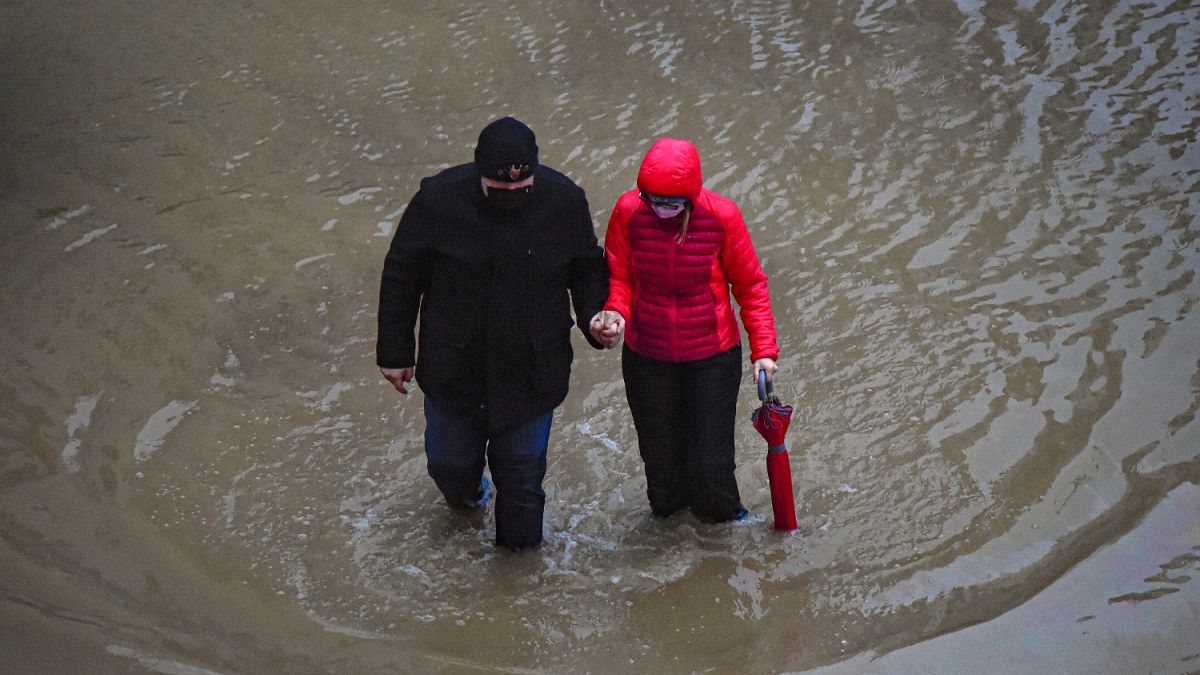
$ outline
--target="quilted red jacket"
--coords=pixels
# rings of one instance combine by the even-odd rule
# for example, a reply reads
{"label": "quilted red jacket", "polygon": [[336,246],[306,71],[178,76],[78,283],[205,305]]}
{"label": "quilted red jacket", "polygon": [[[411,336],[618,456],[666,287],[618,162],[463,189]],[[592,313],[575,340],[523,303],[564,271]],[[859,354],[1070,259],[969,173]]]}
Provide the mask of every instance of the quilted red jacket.
{"label": "quilted red jacket", "polygon": [[[637,176],[638,190],[631,190],[620,196],[608,223],[605,246],[610,272],[610,293],[605,308],[620,312],[626,319],[626,343],[634,352],[653,359],[674,362],[698,361],[734,347],[741,339],[730,299],[731,288],[749,337],[751,361],[761,358],[778,358],[778,347],[766,276],[761,267],[739,209],[733,201],[703,188],[699,154],[692,142],[662,137],[648,150]],[[661,220],[639,196],[639,190],[652,194],[689,197],[692,207],[685,241],[677,242],[684,215]]]}

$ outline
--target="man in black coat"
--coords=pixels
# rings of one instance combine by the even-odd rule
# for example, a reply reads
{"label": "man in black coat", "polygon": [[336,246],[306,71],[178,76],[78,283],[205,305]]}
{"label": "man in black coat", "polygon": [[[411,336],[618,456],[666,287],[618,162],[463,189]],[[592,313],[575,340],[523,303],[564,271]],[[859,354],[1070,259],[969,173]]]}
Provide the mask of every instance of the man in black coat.
{"label": "man in black coat", "polygon": [[[424,180],[404,212],[386,258],[381,283],[378,319],[377,366],[398,391],[407,395],[406,383],[414,377],[425,395],[425,441],[429,473],[452,508],[479,508],[490,499],[490,485],[482,472],[487,463],[496,487],[496,543],[518,550],[541,542],[545,494],[542,488],[552,414],[567,394],[572,357],[570,326],[576,323],[594,348],[613,347],[617,339],[592,331],[608,293],[608,269],[595,235],[584,191],[561,173],[539,164],[534,132],[512,117],[491,122],[480,134],[473,163],[452,167]],[[420,314],[419,341],[413,334]]]}

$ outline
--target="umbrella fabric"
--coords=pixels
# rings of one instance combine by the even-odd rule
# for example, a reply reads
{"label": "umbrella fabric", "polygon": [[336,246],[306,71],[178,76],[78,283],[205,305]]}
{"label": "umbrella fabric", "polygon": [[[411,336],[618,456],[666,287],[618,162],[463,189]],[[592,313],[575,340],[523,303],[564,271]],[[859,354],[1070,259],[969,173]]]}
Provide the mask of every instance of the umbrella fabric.
{"label": "umbrella fabric", "polygon": [[786,451],[767,453],[767,470],[770,487],[775,529],[783,531],[796,530],[797,522],[794,500],[789,458]]}
{"label": "umbrella fabric", "polygon": [[752,413],[752,421],[755,428],[763,437],[770,447],[781,447],[785,445],[785,438],[793,410],[793,406],[781,404],[776,396],[770,399]]}
{"label": "umbrella fabric", "polygon": [[759,384],[759,397],[764,403],[752,413],[752,424],[768,443],[767,471],[770,484],[775,530],[794,530],[797,526],[789,458],[785,444],[785,439],[793,407],[781,403],[778,397],[774,395],[772,383],[765,380],[765,373],[760,373]]}

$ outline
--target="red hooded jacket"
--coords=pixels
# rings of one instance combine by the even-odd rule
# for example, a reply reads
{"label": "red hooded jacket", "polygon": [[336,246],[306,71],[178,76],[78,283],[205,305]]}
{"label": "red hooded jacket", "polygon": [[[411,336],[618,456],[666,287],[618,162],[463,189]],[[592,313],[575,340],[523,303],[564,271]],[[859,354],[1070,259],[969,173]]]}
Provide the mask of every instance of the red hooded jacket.
{"label": "red hooded jacket", "polygon": [[[621,195],[608,222],[605,247],[610,273],[610,293],[604,309],[616,311],[627,319],[625,339],[629,348],[641,355],[662,361],[679,362],[700,360],[729,349],[740,342],[740,334],[730,299],[731,287],[749,337],[751,362],[760,358],[778,359],[778,347],[766,276],[763,272],[739,209],[733,201],[703,188],[699,154],[692,142],[662,137],[647,152],[638,174],[637,189]],[[685,241],[677,242],[684,215],[662,220],[639,195],[639,191],[658,195],[687,197],[692,205]]]}

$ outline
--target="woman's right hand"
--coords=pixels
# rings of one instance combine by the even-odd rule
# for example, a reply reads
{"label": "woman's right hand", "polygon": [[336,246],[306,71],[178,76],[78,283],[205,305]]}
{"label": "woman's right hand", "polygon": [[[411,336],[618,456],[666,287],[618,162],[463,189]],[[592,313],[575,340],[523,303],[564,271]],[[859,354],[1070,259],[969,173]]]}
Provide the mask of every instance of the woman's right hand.
{"label": "woman's right hand", "polygon": [[777,364],[775,360],[770,358],[761,358],[753,362],[754,370],[754,381],[757,383],[760,371],[765,372],[767,381],[773,381],[773,377],[777,369]]}

